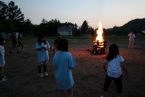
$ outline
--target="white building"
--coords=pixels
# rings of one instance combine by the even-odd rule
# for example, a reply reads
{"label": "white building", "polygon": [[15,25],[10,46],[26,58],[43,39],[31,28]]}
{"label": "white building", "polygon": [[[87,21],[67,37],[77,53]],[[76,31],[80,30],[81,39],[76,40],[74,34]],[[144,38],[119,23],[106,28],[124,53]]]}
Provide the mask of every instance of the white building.
{"label": "white building", "polygon": [[74,34],[72,33],[73,31],[73,27],[64,25],[60,27],[57,29],[57,34],[63,36],[68,36]]}

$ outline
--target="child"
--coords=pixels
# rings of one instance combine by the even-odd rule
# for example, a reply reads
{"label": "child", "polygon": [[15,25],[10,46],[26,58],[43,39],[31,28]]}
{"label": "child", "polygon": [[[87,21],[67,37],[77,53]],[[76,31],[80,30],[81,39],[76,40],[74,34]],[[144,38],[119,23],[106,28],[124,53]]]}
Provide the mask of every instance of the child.
{"label": "child", "polygon": [[22,33],[18,32],[18,39],[16,40],[18,40],[17,44],[18,42],[18,47],[22,47],[20,48],[23,49],[23,45],[22,38],[23,37]]}
{"label": "child", "polygon": [[[39,62],[38,69],[38,76],[41,77],[48,76],[47,69],[47,65],[49,58],[48,49],[49,51],[50,46],[48,42],[48,41],[45,40],[43,35],[39,35],[38,39],[36,43],[36,48],[38,52],[38,64]],[[42,70],[43,67],[43,72]]]}
{"label": "child", "polygon": [[135,32],[131,32],[128,34],[129,40],[128,48],[134,48],[135,38],[136,37],[134,33]]}
{"label": "child", "polygon": [[5,75],[5,53],[4,44],[4,40],[1,36],[0,39],[0,81],[6,81],[7,79]]}
{"label": "child", "polygon": [[17,36],[16,32],[13,32],[11,37],[12,47],[12,51],[9,51],[12,53],[13,50],[15,53],[15,50],[18,54],[19,52],[17,46]]}
{"label": "child", "polygon": [[60,97],[73,97],[73,88],[75,83],[73,77],[72,73],[72,69],[76,67],[77,64],[76,63],[71,53],[69,52],[68,51],[68,40],[64,39],[60,39],[57,41],[55,41],[55,48],[57,49],[54,56],[53,61],[53,63],[55,67],[55,76],[56,82],[58,86],[58,87],[61,91],[61,93]]}
{"label": "child", "polygon": [[[109,49],[109,53],[106,57],[106,63],[104,67],[104,69],[106,72],[106,76],[104,86],[104,91],[108,91],[108,89],[113,79],[114,83],[115,82],[117,90],[117,93],[120,93],[118,94],[122,93],[122,68],[127,74],[127,71],[125,67],[123,67],[124,58],[119,54],[119,50],[117,45],[115,44],[111,44],[113,45],[110,45]],[[119,97],[118,95],[117,97]]]}

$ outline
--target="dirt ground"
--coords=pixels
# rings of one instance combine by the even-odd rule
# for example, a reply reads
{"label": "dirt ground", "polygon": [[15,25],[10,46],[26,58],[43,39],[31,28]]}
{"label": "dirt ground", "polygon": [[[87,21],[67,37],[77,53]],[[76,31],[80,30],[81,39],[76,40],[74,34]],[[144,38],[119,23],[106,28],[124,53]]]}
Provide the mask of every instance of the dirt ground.
{"label": "dirt ground", "polygon": [[[1,82],[0,85],[0,97],[59,97],[59,95],[55,81],[54,76],[54,71],[52,61],[52,54],[50,60],[50,61],[48,65],[48,70],[49,76],[44,78],[41,78],[37,77],[37,53],[34,47],[35,39],[30,40],[25,38],[24,43],[24,49],[21,53],[17,54],[16,52],[8,53],[11,49],[11,45],[10,44],[6,44],[6,71],[8,78],[9,79],[5,82]],[[100,97],[100,95],[107,95],[104,97],[115,97],[116,93],[116,89],[114,83],[112,83],[107,94],[102,91],[105,75],[105,73],[103,69],[103,66],[105,58],[105,54],[103,55],[93,55],[88,52],[87,49],[91,48],[91,39],[89,38],[82,38],[80,39],[69,39],[69,49],[72,53],[78,64],[78,65],[73,71],[73,75],[76,82],[76,84],[74,90],[74,97]],[[123,93],[121,97],[145,97],[145,91],[144,93],[145,87],[145,41],[140,39],[137,40],[135,49],[128,49],[127,46],[127,39],[125,38],[117,38],[117,41],[113,38],[108,38],[108,45],[112,43],[116,43],[119,45],[120,49],[120,53],[125,59],[125,64],[127,68],[129,73],[127,77],[126,74],[123,78]],[[49,40],[52,45],[54,38],[50,39]],[[108,47],[107,46],[106,51],[107,52],[108,51]]]}

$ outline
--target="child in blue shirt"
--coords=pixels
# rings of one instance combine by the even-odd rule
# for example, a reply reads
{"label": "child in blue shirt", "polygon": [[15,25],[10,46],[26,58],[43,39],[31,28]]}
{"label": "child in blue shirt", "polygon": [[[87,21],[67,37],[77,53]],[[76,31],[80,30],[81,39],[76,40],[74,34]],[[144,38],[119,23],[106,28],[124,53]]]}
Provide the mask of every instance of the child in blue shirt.
{"label": "child in blue shirt", "polygon": [[72,55],[69,51],[68,53],[68,40],[64,39],[60,39],[56,41],[55,44],[56,51],[53,59],[53,63],[55,67],[55,76],[56,82],[58,86],[58,87],[62,92],[61,97],[73,97],[73,88],[75,83],[73,77],[72,73],[72,69],[76,67],[77,64]]}
{"label": "child in blue shirt", "polygon": [[[41,77],[48,76],[47,69],[47,64],[49,60],[49,56],[48,51],[50,49],[50,45],[49,45],[48,41],[45,40],[43,35],[40,35],[38,38],[38,39],[36,43],[36,48],[38,52],[38,65],[39,63],[38,68],[38,75]],[[42,70],[43,67],[43,72]]]}

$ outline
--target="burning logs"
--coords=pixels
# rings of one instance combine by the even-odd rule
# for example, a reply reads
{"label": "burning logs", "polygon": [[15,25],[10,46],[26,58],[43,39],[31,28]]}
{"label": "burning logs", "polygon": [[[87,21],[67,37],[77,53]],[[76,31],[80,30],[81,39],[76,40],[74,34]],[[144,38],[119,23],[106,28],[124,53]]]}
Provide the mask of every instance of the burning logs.
{"label": "burning logs", "polygon": [[105,49],[107,45],[107,42],[106,41],[102,42],[96,41],[98,42],[93,42],[93,46],[91,52],[93,54],[105,54]]}

